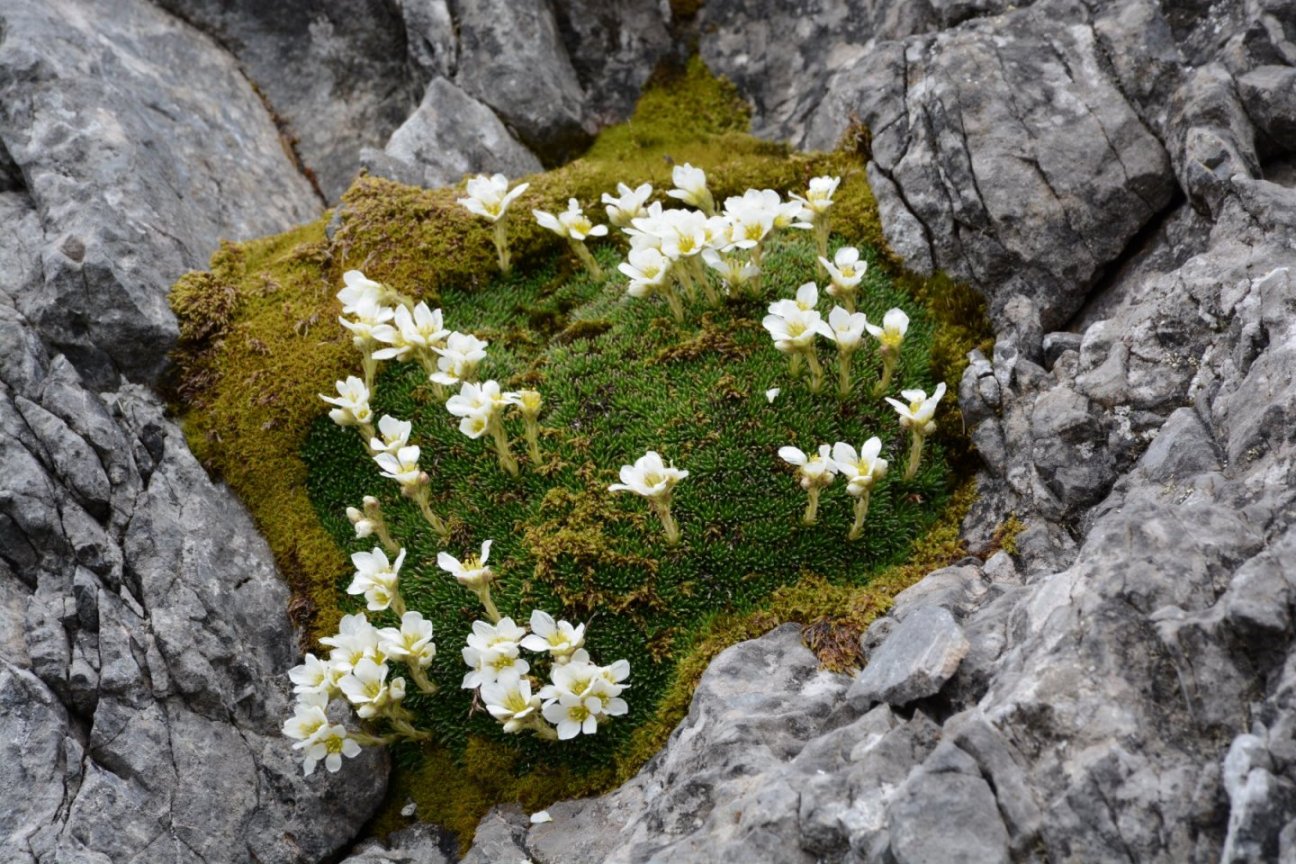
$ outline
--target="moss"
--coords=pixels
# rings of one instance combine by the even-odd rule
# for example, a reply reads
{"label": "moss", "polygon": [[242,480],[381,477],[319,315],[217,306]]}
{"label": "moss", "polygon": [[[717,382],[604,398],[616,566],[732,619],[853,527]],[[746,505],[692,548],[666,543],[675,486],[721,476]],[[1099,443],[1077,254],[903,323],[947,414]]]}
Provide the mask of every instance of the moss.
{"label": "moss", "polygon": [[[419,813],[469,837],[478,817],[495,801],[517,800],[533,810],[562,797],[596,792],[634,773],[683,715],[698,677],[716,651],[788,619],[808,625],[807,641],[830,667],[849,666],[851,642],[896,592],[930,568],[961,557],[955,526],[971,495],[951,470],[967,447],[956,410],[945,411],[922,473],[904,488],[892,477],[876,495],[868,539],[855,549],[840,541],[849,521],[849,503],[840,485],[825,496],[822,524],[813,530],[796,525],[804,498],[774,454],[780,444],[861,439],[885,429],[890,451],[903,449],[887,406],[815,397],[787,379],[787,365],[759,326],[762,303],[735,300],[677,326],[656,302],[628,302],[614,268],[622,252],[611,242],[594,248],[611,278],[599,283],[578,270],[558,242],[521,215],[529,208],[560,209],[572,194],[589,207],[619,180],[667,186],[672,162],[704,165],[718,198],[754,186],[794,190],[819,173],[844,176],[834,211],[835,245],[850,239],[870,261],[865,310],[874,320],[890,305],[905,305],[915,320],[897,383],[930,387],[937,379],[956,383],[963,352],[984,339],[984,306],[942,276],[924,280],[901,273],[883,242],[874,201],[855,153],[795,154],[746,135],[747,110],[731,86],[710,77],[696,61],[646,94],[630,123],[605,131],[585,158],[534,178],[510,230],[516,272],[499,277],[487,229],[455,204],[455,189],[420,190],[365,176],[344,196],[339,229],[329,239],[325,219],[275,237],[220,248],[208,273],[185,276],[172,296],[183,333],[177,358],[187,433],[196,453],[246,500],[294,591],[293,614],[312,642],[355,605],[341,590],[349,573],[345,551],[358,547],[342,512],[361,495],[381,491],[396,534],[411,546],[404,587],[411,603],[437,621],[439,644],[454,646],[475,616],[469,597],[435,570],[433,545],[408,504],[381,488],[355,436],[328,423],[317,395],[357,367],[333,296],[345,270],[354,268],[446,310],[448,325],[472,330],[491,342],[489,376],[544,392],[543,466],[524,464],[522,478],[512,482],[496,468],[485,444],[463,439],[413,367],[390,367],[380,379],[374,409],[413,419],[458,552],[493,536],[505,612],[541,607],[583,620],[594,615],[590,646],[597,658],[630,657],[634,669],[633,714],[577,751],[504,738],[480,713],[465,723],[454,650],[444,649],[431,673],[446,686],[445,699],[409,701],[440,738],[435,746],[399,748],[389,807],[375,827],[396,828],[406,796],[420,804]],[[685,543],[670,550],[643,502],[607,495],[617,467],[653,446],[695,472],[676,497]],[[784,295],[814,272],[813,252],[803,238],[772,246],[764,279]],[[762,395],[772,385],[785,390],[774,409]],[[872,359],[860,354],[856,373],[866,378]]]}

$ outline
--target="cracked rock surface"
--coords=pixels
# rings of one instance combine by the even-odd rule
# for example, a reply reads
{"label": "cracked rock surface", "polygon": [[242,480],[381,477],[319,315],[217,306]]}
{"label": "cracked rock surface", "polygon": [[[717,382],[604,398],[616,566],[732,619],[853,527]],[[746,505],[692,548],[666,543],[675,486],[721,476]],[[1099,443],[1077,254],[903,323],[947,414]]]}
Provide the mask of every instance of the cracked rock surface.
{"label": "cracked rock surface", "polygon": [[[513,827],[514,844],[540,864],[591,862],[1296,861],[1296,584],[1290,562],[1296,530],[1296,179],[1289,81],[1296,64],[1296,4],[1228,1],[1192,10],[1148,2],[996,4],[767,3],[737,0],[707,4],[701,35],[704,57],[743,86],[764,135],[817,146],[831,145],[856,118],[871,130],[869,169],[891,244],[917,269],[942,268],[978,286],[989,298],[998,336],[991,356],[972,355],[958,399],[982,460],[980,497],[963,528],[974,555],[911,586],[862,638],[869,665],[855,679],[819,672],[794,628],[782,628],[718,656],[666,748],[619,791],[549,808],[553,823]],[[992,547],[993,532],[1012,514],[1024,523],[1011,554]]]}
{"label": "cracked rock surface", "polygon": [[387,768],[382,753],[367,754],[333,777],[307,779],[278,730],[290,703],[284,674],[297,658],[286,589],[250,519],[229,492],[206,476],[148,385],[162,369],[176,330],[164,294],[183,270],[203,264],[222,236],[245,237],[282,229],[318,214],[319,203],[282,148],[272,119],[234,63],[212,40],[146,2],[111,0],[92,5],[55,0],[45,3],[0,3],[0,266],[0,512],[0,860],[17,864],[318,862],[348,845],[382,796]]}

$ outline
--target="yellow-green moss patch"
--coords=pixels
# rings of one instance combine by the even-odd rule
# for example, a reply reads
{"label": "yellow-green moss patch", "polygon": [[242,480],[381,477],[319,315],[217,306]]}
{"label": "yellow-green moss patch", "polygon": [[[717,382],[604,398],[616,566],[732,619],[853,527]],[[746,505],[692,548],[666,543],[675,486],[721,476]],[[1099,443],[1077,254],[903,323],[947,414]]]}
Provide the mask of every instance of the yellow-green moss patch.
{"label": "yellow-green moss patch", "polygon": [[[420,814],[470,837],[477,819],[493,803],[515,799],[533,810],[562,797],[596,792],[636,771],[682,717],[699,675],[715,652],[788,619],[808,625],[807,642],[831,667],[849,666],[852,641],[897,592],[928,570],[962,557],[956,529],[972,493],[956,468],[966,445],[958,412],[947,402],[923,470],[912,484],[889,479],[876,494],[867,540],[848,546],[849,504],[840,485],[826,494],[819,527],[798,526],[804,495],[775,455],[778,445],[884,437],[899,477],[904,444],[892,411],[859,391],[854,401],[807,394],[758,324],[766,301],[733,300],[678,327],[655,301],[627,301],[615,269],[624,247],[609,241],[593,247],[610,277],[587,278],[553,236],[531,222],[529,209],[559,210],[573,196],[595,213],[599,196],[622,181],[668,189],[671,165],[687,161],[705,167],[717,200],[752,187],[796,191],[820,173],[844,177],[833,216],[834,243],[860,245],[871,264],[863,306],[873,321],[890,305],[903,305],[915,320],[896,386],[956,385],[967,349],[985,341],[984,307],[976,296],[942,278],[919,279],[901,272],[886,248],[858,153],[796,154],[746,135],[747,109],[734,90],[695,62],[645,95],[632,121],[604,132],[584,159],[535,177],[511,218],[515,273],[499,277],[487,226],[456,205],[457,189],[421,190],[365,176],[345,195],[330,237],[331,215],[283,235],[221,248],[207,273],[187,275],[172,294],[183,337],[177,356],[186,430],[196,453],[246,500],[294,591],[294,616],[313,640],[332,631],[342,613],[359,607],[341,591],[350,573],[346,552],[360,548],[342,511],[366,493],[382,496],[395,534],[411,549],[401,588],[409,602],[436,622],[441,653],[431,673],[444,687],[436,701],[412,695],[408,704],[438,736],[437,746],[399,746],[390,806],[376,826],[396,828],[406,796],[418,802]],[[450,517],[455,554],[494,538],[501,609],[519,616],[535,606],[591,623],[590,647],[598,660],[633,658],[632,714],[577,750],[506,738],[480,713],[467,721],[467,693],[457,691],[457,645],[475,614],[472,599],[434,568],[437,544],[420,529],[416,512],[379,478],[353,433],[329,424],[318,396],[359,366],[333,296],[349,268],[445,309],[448,324],[491,341],[486,376],[544,393],[544,466],[527,464],[517,481],[499,472],[485,442],[464,439],[414,367],[391,366],[380,376],[374,408],[413,420],[439,508]],[[606,494],[617,468],[651,446],[694,473],[676,495],[686,542],[670,550],[642,502]],[[771,245],[764,278],[772,299],[817,276],[808,238],[787,236]],[[855,360],[862,378],[876,361],[866,352]],[[772,407],[763,394],[771,385],[784,390]]]}

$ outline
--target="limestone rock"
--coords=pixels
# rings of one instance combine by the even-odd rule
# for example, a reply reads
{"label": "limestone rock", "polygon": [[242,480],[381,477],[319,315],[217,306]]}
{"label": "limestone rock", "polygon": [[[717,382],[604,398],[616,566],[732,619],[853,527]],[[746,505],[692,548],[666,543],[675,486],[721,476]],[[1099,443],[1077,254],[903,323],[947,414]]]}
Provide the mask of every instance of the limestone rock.
{"label": "limestone rock", "polygon": [[547,0],[482,0],[457,6],[460,47],[459,63],[454,83],[471,96],[491,107],[529,149],[538,155],[545,164],[555,165],[575,155],[590,139],[591,127],[587,127],[582,107],[586,95],[562,43],[553,8]]}
{"label": "limestone rock", "polygon": [[409,16],[422,31],[415,35],[410,50],[417,62],[437,63],[447,46],[437,40],[437,11],[425,3],[403,15],[392,0],[297,0],[266,3],[255,0],[160,0],[160,5],[210,35],[234,57],[290,131],[303,164],[317,177],[320,191],[329,202],[336,202],[357,174],[361,147],[379,147],[417,105],[419,88],[406,62],[406,21]]}
{"label": "limestone rock", "polygon": [[502,173],[513,178],[540,171],[541,163],[530,151],[513,139],[503,124],[487,106],[469,96],[448,80],[439,77],[431,82],[418,109],[393,134],[383,151],[363,150],[362,160],[370,172],[405,184],[429,187],[452,185],[469,173]]}
{"label": "limestone rock", "polygon": [[278,231],[316,216],[320,205],[285,153],[270,116],[231,58],[206,37],[143,0],[52,0],[48,4],[3,0],[0,11],[0,144],[21,172],[24,192],[36,203],[43,231],[34,263],[44,278],[13,295],[18,310],[35,325],[44,340],[70,356],[97,384],[112,384],[119,372],[141,381],[155,378],[177,331],[164,294],[183,271],[203,265],[222,237],[242,238]]}
{"label": "limestone rock", "polygon": [[[18,239],[1,252],[13,281],[0,294],[0,468],[5,475],[0,501],[0,750],[0,860],[26,862],[292,862],[322,860],[348,843],[383,798],[386,754],[370,750],[337,774],[307,778],[279,728],[290,706],[286,676],[298,650],[286,612],[288,592],[245,511],[203,472],[154,394],[124,382],[112,390],[94,389],[64,354],[54,354],[9,296],[30,299],[45,278],[38,263],[48,238],[25,191],[0,192],[0,235]],[[111,346],[131,353],[142,368],[160,365],[165,341]],[[84,301],[98,308],[113,296],[87,282]]]}
{"label": "limestone rock", "polygon": [[938,606],[925,606],[915,610],[901,621],[870,656],[863,670],[851,686],[846,697],[855,708],[864,711],[880,701],[898,707],[937,693],[954,674],[969,648],[969,643],[948,609]]}

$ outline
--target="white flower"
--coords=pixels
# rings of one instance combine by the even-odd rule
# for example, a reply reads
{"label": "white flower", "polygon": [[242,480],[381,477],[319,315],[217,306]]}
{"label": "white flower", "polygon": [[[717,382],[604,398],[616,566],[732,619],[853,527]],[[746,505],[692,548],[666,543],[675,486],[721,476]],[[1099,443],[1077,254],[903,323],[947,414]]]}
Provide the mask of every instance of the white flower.
{"label": "white flower", "polygon": [[501,173],[490,176],[478,175],[467,182],[467,197],[458,199],[458,203],[473,213],[482,217],[493,223],[506,215],[509,205],[529,187],[529,183],[522,183],[510,190],[508,188],[508,179]]}
{"label": "white flower", "polygon": [[557,621],[549,614],[540,610],[533,610],[530,620],[531,635],[526,636],[521,642],[521,647],[536,653],[548,652],[556,659],[565,659],[582,646],[584,641],[585,624],[573,626],[570,622],[563,620]]}
{"label": "white flower", "polygon": [[489,421],[507,406],[521,404],[521,398],[518,393],[502,391],[497,381],[489,380],[478,385],[468,382],[463,384],[459,393],[450,397],[446,403],[446,408],[452,415],[463,418],[459,429],[471,438],[477,438],[487,430]]}
{"label": "white flower", "polygon": [[363,539],[372,535],[376,529],[377,526],[374,520],[368,518],[359,508],[351,507],[346,507],[346,514],[348,519],[353,525],[355,529],[357,539]]}
{"label": "white flower", "polygon": [[414,349],[427,350],[442,344],[449,334],[443,325],[442,309],[431,310],[426,303],[419,302],[412,311],[404,305],[396,307],[394,314],[394,324],[384,323],[372,328],[373,339],[391,346],[373,352],[374,359],[403,359]]}
{"label": "white flower", "polygon": [[703,249],[702,256],[707,266],[716,271],[727,286],[732,289],[740,288],[748,283],[760,274],[760,268],[750,260],[723,255],[712,248]]}
{"label": "white flower", "polygon": [[888,461],[879,457],[882,445],[881,439],[875,436],[870,438],[863,444],[858,452],[850,445],[844,442],[837,442],[832,449],[832,460],[836,467],[848,484],[848,492],[852,495],[858,497],[871,489],[875,482],[887,475]]}
{"label": "white flower", "polygon": [[630,225],[632,220],[643,215],[645,211],[645,205],[653,190],[651,184],[645,183],[633,189],[623,183],[617,183],[617,197],[605,192],[601,199],[605,206],[609,222],[620,229]]}
{"label": "white flower", "polygon": [[662,212],[659,222],[663,231],[661,235],[661,252],[673,261],[698,255],[705,247],[707,242],[707,217],[700,211],[676,209]]}
{"label": "white flower", "polygon": [[463,562],[446,552],[438,552],[437,563],[440,568],[455,577],[459,583],[471,589],[475,590],[489,584],[495,575],[487,565],[492,540],[487,540],[482,543],[480,555],[467,557]]}
{"label": "white flower", "polygon": [[438,354],[438,372],[431,375],[430,380],[438,384],[453,385],[474,377],[478,366],[485,357],[488,343],[471,334],[460,333],[456,331],[449,334],[443,346],[433,346],[433,350]]}
{"label": "white flower", "polygon": [[408,421],[403,421],[385,414],[379,421],[378,426],[380,436],[370,439],[370,449],[376,453],[381,452],[396,453],[402,448],[408,445],[408,440],[412,430],[412,423]]}
{"label": "white flower", "polygon": [[385,553],[381,548],[376,548],[370,552],[357,552],[352,554],[351,559],[356,571],[346,593],[353,595],[363,594],[368,602],[368,610],[373,611],[382,611],[388,609],[397,593],[399,578],[399,571],[406,554],[406,549],[401,549],[394,562],[389,562]]}
{"label": "white flower", "polygon": [[818,301],[818,288],[814,282],[808,282],[802,284],[797,290],[794,301],[797,307],[804,311],[808,311],[816,309]]}
{"label": "white flower", "polygon": [[630,665],[627,660],[621,659],[609,665],[599,668],[599,675],[607,685],[612,685],[617,695],[630,685],[622,683],[630,676]]}
{"label": "white flower", "polygon": [[380,649],[378,631],[368,621],[364,613],[342,616],[337,634],[319,639],[321,644],[333,648],[329,660],[330,665],[343,674],[348,673],[362,660],[367,658],[381,664],[386,657]]}
{"label": "white flower", "polygon": [[831,338],[832,332],[817,310],[801,308],[796,301],[782,300],[770,305],[770,313],[763,319],[762,324],[769,333],[779,351],[786,352],[806,351],[812,348],[816,334]]}
{"label": "white flower", "polygon": [[519,648],[526,635],[526,629],[515,623],[511,617],[504,617],[494,624],[480,620],[475,621],[466,642],[469,646],[481,650],[505,650],[516,656]]}
{"label": "white flower", "polygon": [[582,241],[589,237],[597,237],[606,235],[608,230],[606,225],[594,225],[585,215],[577,199],[570,198],[567,210],[556,215],[540,210],[533,210],[533,215],[539,225],[561,236],[577,241]]}
{"label": "white flower", "polygon": [[420,449],[417,445],[409,445],[398,449],[395,454],[388,452],[380,452],[373,457],[381,471],[383,477],[394,480],[404,488],[412,488],[422,483],[422,473],[419,465]]}
{"label": "white flower", "polygon": [[690,475],[688,471],[665,465],[657,452],[650,450],[632,465],[623,465],[620,470],[620,483],[609,485],[609,492],[630,491],[651,499],[668,497],[676,483]]}
{"label": "white flower", "polygon": [[369,343],[377,340],[376,333],[394,318],[395,313],[392,308],[378,305],[368,298],[363,298],[353,312],[354,318],[338,317],[339,324],[352,333],[354,346],[363,350],[368,347]]}
{"label": "white flower", "polygon": [[539,695],[543,700],[554,700],[565,694],[580,697],[590,695],[596,681],[602,677],[600,668],[589,662],[585,652],[581,652],[580,658],[574,656],[568,663],[554,666],[551,670],[551,683],[542,688]]}
{"label": "white flower", "polygon": [[713,206],[711,194],[708,189],[706,176],[704,171],[686,163],[674,166],[672,173],[672,181],[676,187],[667,192],[668,196],[678,199],[691,206],[707,210]]}
{"label": "white flower", "polygon": [[771,190],[765,190],[769,196],[758,190],[749,189],[742,197],[733,196],[725,200],[724,213],[730,224],[729,239],[732,246],[737,248],[748,249],[755,247],[774,229],[776,219],[779,213],[779,196]]}
{"label": "white flower", "polygon": [[937,404],[946,393],[946,384],[940,381],[930,398],[922,389],[903,390],[902,394],[908,405],[890,397],[885,400],[897,411],[902,427],[912,430],[920,435],[928,435],[935,431],[936,426],[933,419]]}
{"label": "white flower", "polygon": [[664,285],[671,266],[671,260],[656,248],[631,249],[627,256],[628,260],[618,265],[618,270],[630,278],[627,293],[635,297],[643,297]]}
{"label": "white flower", "polygon": [[865,325],[868,332],[881,343],[882,348],[888,350],[894,350],[900,347],[906,335],[910,320],[906,313],[898,308],[892,308],[885,313],[881,327],[871,324]]}
{"label": "white flower", "polygon": [[330,694],[335,690],[339,674],[329,663],[318,658],[312,653],[307,653],[302,664],[292,668],[288,673],[295,694]]}
{"label": "white flower", "polygon": [[326,714],[327,700],[300,700],[295,706],[294,715],[284,722],[282,729],[284,735],[297,741],[292,749],[303,749],[309,746],[312,740],[330,725]]}
{"label": "white flower", "polygon": [[568,740],[580,734],[596,734],[598,726],[598,714],[603,708],[600,698],[592,696],[584,699],[564,692],[556,699],[545,705],[542,712],[545,719],[556,727],[559,740]]}
{"label": "white flower", "polygon": [[794,194],[788,196],[801,203],[811,217],[822,215],[830,209],[833,203],[833,196],[841,181],[841,177],[821,176],[810,179],[807,195],[803,198]]}
{"label": "white flower", "polygon": [[525,726],[527,721],[537,715],[541,709],[541,701],[538,695],[533,694],[530,680],[512,671],[501,674],[495,681],[481,684],[481,698],[487,710],[492,716],[503,724],[503,731],[510,734],[520,732]]}
{"label": "white flower", "polygon": [[823,488],[831,484],[833,477],[837,469],[830,455],[831,447],[825,444],[819,446],[817,455],[809,456],[798,448],[790,446],[781,447],[777,453],[784,461],[798,467],[797,474],[801,486],[807,490],[813,487]]}
{"label": "white flower", "polygon": [[306,749],[303,761],[303,768],[306,775],[312,774],[317,764],[322,760],[330,773],[336,773],[341,767],[342,757],[353,758],[359,754],[361,749],[358,743],[350,735],[345,726],[338,724],[325,727],[318,732]]}
{"label": "white flower", "polygon": [[771,388],[765,391],[765,395],[768,403],[772,404],[780,393],[781,392],[780,388],[774,387],[776,388]]}
{"label": "white flower", "polygon": [[860,252],[854,247],[842,247],[836,253],[831,263],[827,258],[819,257],[819,261],[829,274],[831,283],[827,290],[828,295],[835,297],[852,293],[857,288],[867,272],[867,261],[860,261]]}
{"label": "white flower", "polygon": [[494,625],[481,621],[474,622],[473,631],[468,638],[468,644],[461,651],[465,663],[469,666],[471,671],[466,673],[461,686],[467,690],[500,680],[511,675],[524,676],[529,670],[529,663],[519,656],[519,644],[525,633],[524,629],[518,626],[507,616]]}
{"label": "white flower", "polygon": [[861,343],[868,323],[865,314],[860,312],[850,313],[840,306],[835,306],[829,314],[828,323],[831,330],[830,338],[837,343],[839,350],[848,353],[857,349]]}
{"label": "white flower", "polygon": [[322,400],[337,407],[329,411],[330,418],[340,426],[362,425],[372,423],[373,415],[369,405],[369,391],[362,380],[354,376],[349,376],[346,380],[336,382],[338,397],[330,397],[320,394]]}
{"label": "white flower", "polygon": [[380,306],[387,297],[387,292],[382,284],[367,278],[360,270],[350,270],[343,273],[344,288],[338,291],[336,296],[342,304],[343,314],[353,314],[363,305],[368,304],[374,306]]}
{"label": "white flower", "polygon": [[339,688],[356,710],[361,718],[368,719],[384,712],[388,707],[401,701],[405,694],[405,683],[403,677],[387,681],[388,668],[386,664],[379,664],[368,658],[363,658],[351,672],[340,680]]}
{"label": "white flower", "polygon": [[400,628],[383,628],[378,631],[381,651],[389,657],[424,668],[430,665],[436,654],[436,645],[432,642],[433,634],[433,624],[416,611],[408,611],[402,616]]}

